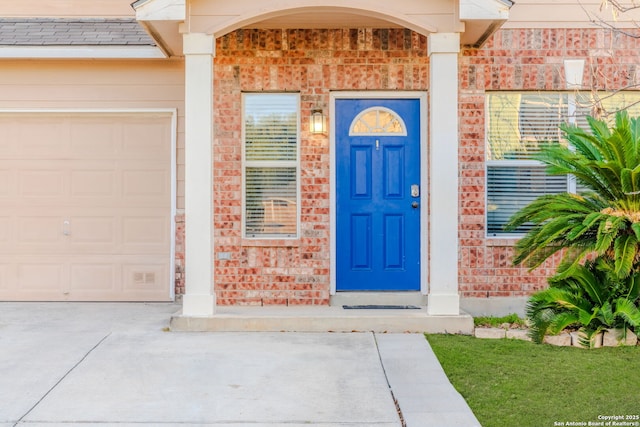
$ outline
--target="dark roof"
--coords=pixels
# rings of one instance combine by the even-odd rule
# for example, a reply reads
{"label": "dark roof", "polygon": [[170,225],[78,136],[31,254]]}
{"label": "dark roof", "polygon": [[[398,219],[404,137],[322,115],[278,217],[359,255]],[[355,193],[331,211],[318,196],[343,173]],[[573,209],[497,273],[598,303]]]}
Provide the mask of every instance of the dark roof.
{"label": "dark roof", "polygon": [[137,0],[131,3],[131,7],[135,9],[141,5],[145,3],[150,0]]}
{"label": "dark roof", "polygon": [[155,43],[135,19],[114,19],[110,18],[100,19],[79,18],[71,19],[45,18],[0,18],[0,45],[9,46],[124,46],[155,46]]}

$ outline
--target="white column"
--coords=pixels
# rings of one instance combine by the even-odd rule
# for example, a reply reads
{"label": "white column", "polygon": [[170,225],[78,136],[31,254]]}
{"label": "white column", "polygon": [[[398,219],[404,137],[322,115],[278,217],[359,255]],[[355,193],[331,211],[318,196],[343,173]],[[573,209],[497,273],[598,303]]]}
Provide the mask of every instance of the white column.
{"label": "white column", "polygon": [[185,61],[185,294],[183,300],[183,316],[212,316],[215,305],[215,295],[213,291],[213,190],[212,182],[213,170],[212,155],[213,133],[213,58],[215,54],[215,38],[211,34],[190,33],[183,36]]}
{"label": "white column", "polygon": [[430,228],[429,232],[430,244],[430,278],[427,310],[430,315],[459,315],[458,266],[458,128],[458,55],[460,48],[460,38],[458,33],[432,33],[428,39],[428,52],[430,59],[430,100],[429,104],[430,120],[429,128],[430,136]]}

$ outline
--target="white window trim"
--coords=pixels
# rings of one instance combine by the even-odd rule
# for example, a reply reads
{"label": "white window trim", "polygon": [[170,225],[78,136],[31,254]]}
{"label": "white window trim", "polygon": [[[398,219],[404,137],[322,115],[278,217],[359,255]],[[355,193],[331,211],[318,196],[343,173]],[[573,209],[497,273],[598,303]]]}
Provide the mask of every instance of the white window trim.
{"label": "white window trim", "polygon": [[[485,237],[488,239],[520,239],[525,233],[488,233],[488,186],[486,186],[488,175],[488,167],[503,166],[507,167],[509,164],[513,166],[535,166],[539,165],[544,166],[540,162],[517,159],[511,160],[485,160],[485,192],[484,196],[485,204]],[[588,92],[579,92],[567,90],[559,91],[540,91],[540,93],[548,93],[563,94],[567,95],[567,114],[566,121],[570,124],[574,125],[578,123],[578,119],[576,113],[580,104],[579,102],[580,96]],[[627,94],[635,94],[637,97],[640,92],[636,90],[628,91],[609,91],[603,90],[598,92],[598,98],[602,101],[619,94],[623,94],[623,103]],[[567,178],[567,192],[577,193],[577,179],[570,174]],[[488,132],[488,127],[485,127],[485,148],[488,144],[487,138]],[[630,104],[626,103],[627,107],[637,105],[637,99]],[[527,91],[503,91],[521,94]],[[500,93],[500,91],[485,92],[485,95],[491,93]],[[485,116],[487,115],[488,105],[485,105]],[[635,115],[639,114],[640,109],[636,109]],[[622,107],[626,104],[620,104]]]}
{"label": "white window trim", "polygon": [[[243,239],[259,241],[260,240],[295,240],[300,239],[301,235],[301,101],[299,93],[285,92],[243,92],[241,106],[241,150],[242,154],[241,211],[241,234]],[[272,161],[251,161],[246,159],[245,140],[245,96],[248,94],[263,94],[261,93],[274,95],[283,94],[296,95],[297,101],[297,122],[296,149],[296,160]],[[290,235],[247,235],[246,230],[246,170],[251,167],[295,167],[296,173],[296,232],[294,236]]]}

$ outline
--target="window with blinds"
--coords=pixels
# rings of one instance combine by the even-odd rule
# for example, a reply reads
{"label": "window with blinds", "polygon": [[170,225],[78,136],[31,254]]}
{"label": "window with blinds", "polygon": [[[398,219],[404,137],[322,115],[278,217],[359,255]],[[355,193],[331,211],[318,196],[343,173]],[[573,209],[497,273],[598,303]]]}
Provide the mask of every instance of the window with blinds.
{"label": "window with blinds", "polygon": [[[546,144],[566,144],[558,125],[569,122],[588,130],[587,115],[613,120],[615,111],[625,107],[631,116],[640,115],[640,93],[628,91],[612,93],[594,93],[556,92],[552,93],[534,92],[519,93],[511,92],[488,93],[486,100],[486,152],[487,202],[486,206],[487,234],[491,236],[505,235],[504,226],[511,216],[539,196],[546,194],[581,191],[585,190],[571,177],[546,175],[544,165],[531,157]],[[524,225],[514,233],[518,235],[529,231],[530,225]]]}
{"label": "window with blinds", "polygon": [[243,123],[244,198],[243,203],[244,210],[243,221],[244,236],[250,238],[293,238],[297,236],[299,212],[298,194],[299,98],[298,94],[278,93],[254,93],[243,95],[244,118]]}

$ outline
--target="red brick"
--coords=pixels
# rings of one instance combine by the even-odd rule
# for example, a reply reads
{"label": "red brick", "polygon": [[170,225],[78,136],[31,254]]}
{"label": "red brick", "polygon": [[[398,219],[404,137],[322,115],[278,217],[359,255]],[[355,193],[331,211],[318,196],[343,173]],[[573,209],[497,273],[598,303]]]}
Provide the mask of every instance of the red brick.
{"label": "red brick", "polygon": [[[216,137],[214,145],[215,251],[231,252],[232,261],[215,261],[218,303],[254,305],[275,304],[327,304],[329,299],[330,256],[329,239],[329,161],[329,137],[312,135],[304,129],[301,133],[302,237],[295,241],[274,239],[259,241],[241,238],[241,199],[242,154],[240,105],[242,91],[280,90],[301,91],[303,120],[316,105],[328,106],[330,90],[428,90],[429,79],[426,37],[405,29],[238,30],[218,39],[214,65],[215,85]],[[618,89],[635,83],[640,41],[601,29],[502,29],[490,38],[482,49],[463,49],[460,59],[460,150],[459,236],[460,240],[459,280],[462,296],[522,296],[546,287],[546,279],[558,264],[557,256],[533,272],[512,265],[514,239],[489,239],[485,237],[485,131],[485,90],[564,90],[562,58],[587,58],[584,82],[601,88]],[[176,293],[184,293],[184,215],[176,215]]]}

